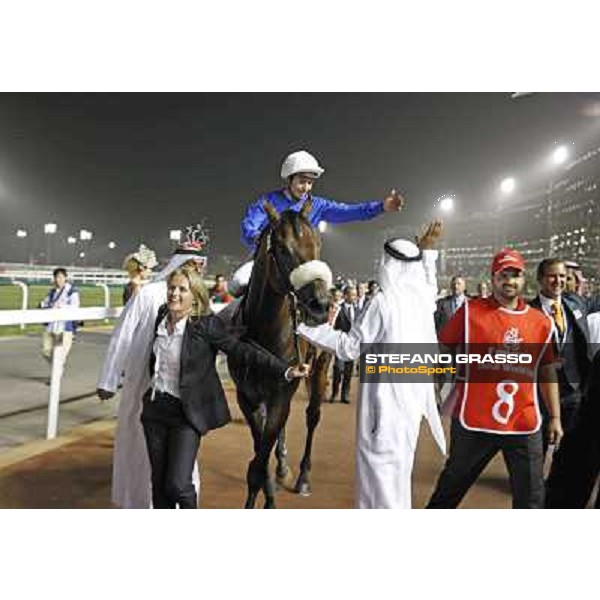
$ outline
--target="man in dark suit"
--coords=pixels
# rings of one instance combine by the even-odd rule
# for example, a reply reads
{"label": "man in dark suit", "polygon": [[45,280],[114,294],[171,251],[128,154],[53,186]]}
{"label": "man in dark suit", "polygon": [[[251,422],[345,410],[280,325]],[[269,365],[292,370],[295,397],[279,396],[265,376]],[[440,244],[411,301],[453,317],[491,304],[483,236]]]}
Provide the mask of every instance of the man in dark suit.
{"label": "man in dark suit", "polygon": [[356,305],[361,313],[364,312],[365,307],[369,300],[368,291],[368,286],[366,282],[359,282],[357,288],[357,298]]}
{"label": "man in dark suit", "polygon": [[[576,471],[581,467],[575,453],[569,451],[577,436],[577,425],[580,419],[580,411],[590,371],[591,361],[586,304],[575,294],[564,294],[567,275],[567,271],[564,261],[556,258],[547,258],[538,265],[537,276],[539,295],[530,304],[546,313],[554,321],[553,340],[555,351],[561,362],[557,372],[559,385],[561,412],[561,421],[565,436],[558,450],[554,453],[552,465],[546,484],[547,488],[546,507],[566,507],[572,505],[575,492],[568,483]],[[548,418],[544,414],[544,429],[547,430]]]}
{"label": "man in dark suit", "polygon": [[443,326],[447,323],[463,304],[465,300],[466,283],[464,278],[459,276],[453,276],[450,284],[451,294],[438,300],[435,315],[436,331],[440,331]]}
{"label": "man in dark suit", "polygon": [[[451,294],[438,300],[434,317],[436,332],[439,333],[444,326],[464,304],[466,297],[465,293],[466,287],[466,283],[464,278],[459,276],[453,276],[450,283]],[[441,392],[444,385],[448,380],[445,374],[435,374],[434,379],[436,401],[440,406],[442,402]]]}
{"label": "man in dark suit", "polygon": [[[341,305],[334,323],[334,329],[349,332],[354,322],[359,316],[361,312],[358,306],[357,299],[358,301],[357,288],[353,285],[347,285],[344,289],[344,301]],[[334,402],[341,385],[341,402],[345,404],[349,404],[349,393],[354,361],[343,361],[337,358],[334,363],[333,372],[333,379],[332,394],[329,402]]]}

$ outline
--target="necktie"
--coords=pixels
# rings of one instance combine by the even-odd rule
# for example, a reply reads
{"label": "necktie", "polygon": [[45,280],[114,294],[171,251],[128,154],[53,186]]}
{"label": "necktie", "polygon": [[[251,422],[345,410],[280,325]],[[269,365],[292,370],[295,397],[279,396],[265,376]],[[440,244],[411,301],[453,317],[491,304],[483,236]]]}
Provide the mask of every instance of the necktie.
{"label": "necktie", "polygon": [[565,330],[565,326],[564,315],[560,303],[556,301],[552,301],[551,306],[551,310],[554,321],[556,325],[557,329],[562,336]]}

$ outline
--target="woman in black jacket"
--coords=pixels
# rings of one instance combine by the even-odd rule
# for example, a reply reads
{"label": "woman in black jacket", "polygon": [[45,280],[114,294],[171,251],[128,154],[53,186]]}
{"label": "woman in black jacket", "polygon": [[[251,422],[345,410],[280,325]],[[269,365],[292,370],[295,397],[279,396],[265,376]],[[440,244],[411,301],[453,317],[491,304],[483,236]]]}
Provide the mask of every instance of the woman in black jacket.
{"label": "woman in black jacket", "polygon": [[160,309],[156,324],[156,332],[150,364],[152,384],[143,397],[142,421],[152,470],[152,495],[154,508],[197,508],[196,492],[191,478],[201,437],[211,430],[226,425],[231,419],[225,395],[215,367],[216,355],[219,350],[236,356],[246,364],[248,369],[260,369],[266,376],[285,377],[288,381],[308,375],[308,365],[291,367],[284,361],[259,348],[242,342],[227,332],[219,319],[210,312],[208,291],[196,271],[184,267],[174,271],[168,278],[167,304]]}

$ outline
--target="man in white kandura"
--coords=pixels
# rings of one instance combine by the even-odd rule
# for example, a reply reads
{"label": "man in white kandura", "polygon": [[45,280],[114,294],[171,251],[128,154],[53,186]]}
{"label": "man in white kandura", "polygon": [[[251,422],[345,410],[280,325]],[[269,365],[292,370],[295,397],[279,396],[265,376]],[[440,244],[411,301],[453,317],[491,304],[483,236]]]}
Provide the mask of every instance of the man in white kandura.
{"label": "man in white kandura", "polygon": [[[423,416],[427,419],[440,450],[445,454],[446,443],[434,396],[433,382],[361,383],[357,421],[355,504],[358,508],[411,508],[411,477],[420,424]],[[417,245],[408,241],[397,239],[386,242],[378,276],[381,289],[369,303],[361,318],[356,321],[348,334],[335,330],[328,324],[310,328],[302,324],[297,328],[300,335],[317,346],[333,352],[342,360],[356,360],[360,355],[361,343],[428,344],[437,345],[434,318],[437,291],[436,268],[437,251],[432,249],[441,234],[441,223],[435,220],[425,230]]]}
{"label": "man in white kandura", "polygon": [[[206,259],[204,246],[209,239],[200,227],[187,228],[186,240],[179,245],[166,267],[149,283],[144,286],[127,304],[112,335],[97,387],[97,395],[103,400],[111,399],[123,377],[123,386],[121,391],[113,455],[112,502],[120,508],[151,508],[151,471],[143,429],[141,421],[142,397],[150,385],[149,361],[159,307],[167,301],[167,278],[170,273],[188,263],[195,264],[201,273]],[[197,465],[194,472],[194,484],[199,485]]]}

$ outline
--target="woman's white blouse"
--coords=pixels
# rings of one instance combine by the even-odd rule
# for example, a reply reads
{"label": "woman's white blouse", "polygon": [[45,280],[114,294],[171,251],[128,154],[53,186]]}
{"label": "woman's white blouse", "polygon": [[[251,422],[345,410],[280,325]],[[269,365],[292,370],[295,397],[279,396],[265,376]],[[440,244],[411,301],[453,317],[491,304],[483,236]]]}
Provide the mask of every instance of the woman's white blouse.
{"label": "woman's white blouse", "polygon": [[154,368],[153,385],[154,393],[159,392],[165,392],[177,398],[180,398],[179,382],[181,358],[181,351],[185,329],[188,318],[186,317],[176,322],[173,333],[169,334],[167,330],[167,317],[162,320],[157,329],[156,338],[154,342],[154,352],[156,359]]}

